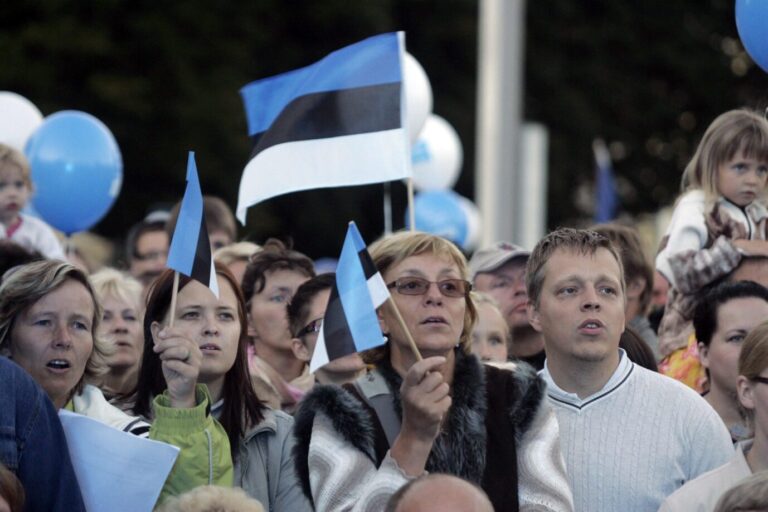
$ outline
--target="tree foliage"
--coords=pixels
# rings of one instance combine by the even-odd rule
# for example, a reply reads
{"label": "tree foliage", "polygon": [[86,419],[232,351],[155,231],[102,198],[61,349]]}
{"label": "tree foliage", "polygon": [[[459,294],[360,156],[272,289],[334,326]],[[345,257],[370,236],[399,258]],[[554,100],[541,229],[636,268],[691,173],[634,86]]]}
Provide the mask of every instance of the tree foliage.
{"label": "tree foliage", "polygon": [[[436,111],[457,128],[465,148],[465,167],[457,188],[462,195],[473,197],[478,2],[466,0],[382,0],[375,2],[310,1],[206,2],[93,1],[73,2],[41,0],[6,4],[0,23],[0,89],[24,94],[46,114],[66,109],[86,110],[106,123],[118,139],[124,161],[124,186],[118,201],[95,231],[117,239],[155,203],[173,203],[183,195],[186,151],[195,149],[204,192],[222,197],[235,207],[239,179],[250,150],[239,89],[248,82],[309,64],[335,49],[377,33],[405,29],[408,49],[423,64],[433,85]],[[698,0],[628,2],[551,0],[527,5],[525,117],[546,124],[551,136],[550,179],[550,226],[568,223],[582,215],[573,196],[574,187],[592,180],[591,138],[601,136],[611,142],[625,210],[632,213],[652,210],[673,200],[682,168],[706,125],[720,112],[743,105],[764,106],[766,77],[746,57],[736,35],[732,1]],[[381,185],[298,193],[274,199],[251,209],[243,236],[259,241],[271,235],[292,236],[298,248],[313,256],[336,255],[348,220],[355,219],[368,240],[375,238],[383,230]],[[404,186],[392,184],[396,227],[402,226],[405,201]]]}

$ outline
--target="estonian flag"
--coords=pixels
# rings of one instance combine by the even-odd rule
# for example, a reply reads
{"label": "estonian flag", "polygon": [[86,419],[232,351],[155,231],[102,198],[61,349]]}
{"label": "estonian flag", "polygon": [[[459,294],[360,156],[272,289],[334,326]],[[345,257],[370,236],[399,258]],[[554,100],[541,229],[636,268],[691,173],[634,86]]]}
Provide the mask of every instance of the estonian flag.
{"label": "estonian flag", "polygon": [[382,345],[386,342],[379,325],[376,309],[390,297],[389,292],[380,274],[377,270],[358,231],[354,222],[350,222],[336,271],[335,282],[329,298],[329,302],[310,364],[310,373],[335,359]]}
{"label": "estonian flag", "polygon": [[203,199],[194,158],[194,152],[190,151],[188,159],[187,183],[170,246],[167,262],[167,267],[198,281],[208,287],[218,299],[219,292],[203,209]]}
{"label": "estonian flag", "polygon": [[594,223],[602,223],[614,220],[619,201],[616,190],[615,179],[609,152],[602,139],[596,139],[593,143],[593,150],[596,162],[595,208],[594,219]]}
{"label": "estonian flag", "polygon": [[336,51],[310,66],[248,84],[241,91],[253,148],[249,163],[245,167],[240,183],[237,216],[244,225],[248,207],[272,197],[301,190],[373,183],[396,180],[410,176],[410,156],[403,104],[402,58],[404,53],[403,33],[389,33],[373,37]]}

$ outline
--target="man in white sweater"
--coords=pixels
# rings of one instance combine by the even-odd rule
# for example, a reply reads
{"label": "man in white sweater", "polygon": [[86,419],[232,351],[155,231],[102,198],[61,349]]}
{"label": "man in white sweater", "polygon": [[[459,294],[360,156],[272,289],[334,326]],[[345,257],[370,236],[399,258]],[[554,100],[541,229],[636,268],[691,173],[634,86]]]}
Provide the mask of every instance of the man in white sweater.
{"label": "man in white sweater", "polygon": [[656,511],[664,498],[688,481],[727,462],[734,454],[729,434],[714,410],[692,390],[677,382],[633,364],[618,346],[624,327],[625,282],[618,253],[607,238],[592,231],[563,228],[550,233],[535,248],[528,262],[527,275],[530,322],[544,336],[547,358],[542,375],[548,386],[548,396],[556,412],[560,428],[561,445],[577,512]]}

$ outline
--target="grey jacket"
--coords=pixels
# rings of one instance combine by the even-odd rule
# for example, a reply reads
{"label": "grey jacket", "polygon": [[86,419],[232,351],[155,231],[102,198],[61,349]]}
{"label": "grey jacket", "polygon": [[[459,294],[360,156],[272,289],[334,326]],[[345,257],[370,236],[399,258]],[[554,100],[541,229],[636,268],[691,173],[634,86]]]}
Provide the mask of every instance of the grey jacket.
{"label": "grey jacket", "polygon": [[292,452],[294,441],[292,433],[293,418],[281,411],[267,409],[264,418],[257,426],[247,432],[244,438],[234,467],[235,485],[243,488],[248,495],[260,501],[265,510],[279,512],[295,512],[312,511],[313,507],[303,493],[295,473]]}

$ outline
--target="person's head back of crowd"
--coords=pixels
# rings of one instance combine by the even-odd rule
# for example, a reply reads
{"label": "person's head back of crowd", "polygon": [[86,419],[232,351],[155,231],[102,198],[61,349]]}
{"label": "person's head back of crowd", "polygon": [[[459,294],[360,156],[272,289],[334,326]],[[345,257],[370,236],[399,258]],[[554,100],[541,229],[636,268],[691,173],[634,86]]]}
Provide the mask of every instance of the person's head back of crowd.
{"label": "person's head back of crowd", "polygon": [[434,511],[449,512],[471,511],[476,512],[493,512],[493,507],[486,494],[482,489],[467,481],[452,475],[435,473],[411,481],[399,489],[389,500],[385,512],[430,512]]}
{"label": "person's head back of crowd", "polygon": [[252,256],[262,248],[254,242],[242,241],[236,242],[220,248],[215,251],[213,255],[214,260],[222,263],[227,266],[239,284],[241,283],[247,266]]}
{"label": "person's head back of crowd", "polygon": [[[287,308],[290,328],[293,337],[292,342],[293,352],[296,358],[309,363],[312,358],[329,301],[332,289],[335,284],[336,273],[324,273],[311,278],[299,286]],[[336,359],[316,370],[315,375],[316,381],[322,384],[341,384],[353,381],[365,367],[359,354],[354,353]]]}
{"label": "person's head back of crowd", "polygon": [[489,295],[472,291],[471,296],[477,310],[478,318],[472,333],[472,352],[483,361],[507,362],[511,339],[510,329],[501,312],[495,299]]}
{"label": "person's head back of crowd", "polygon": [[590,229],[607,237],[614,245],[620,254],[626,285],[626,312],[628,321],[637,316],[645,316],[648,312],[650,307],[654,277],[654,271],[650,263],[646,260],[639,234],[635,228],[614,223],[594,225]]}
{"label": "person's head back of crowd", "polygon": [[[206,227],[212,251],[216,251],[237,241],[237,228],[236,221],[231,209],[224,200],[218,197],[209,195],[203,195],[203,211],[206,223]],[[176,225],[181,206],[181,201],[175,205],[171,211],[165,227],[169,240],[172,239],[174,230]]]}
{"label": "person's head back of crowd", "polygon": [[[292,350],[292,337],[289,326],[286,307],[301,284],[315,275],[313,263],[310,258],[276,239],[269,239],[258,252],[253,255],[250,262],[247,266],[243,277],[242,288],[248,307],[249,332],[252,337],[258,355],[274,367],[277,359],[294,358]],[[284,376],[288,381],[296,376]],[[301,371],[302,362],[296,370]]]}
{"label": "person's head back of crowd", "polygon": [[107,362],[110,369],[108,374],[104,376],[103,390],[122,395],[129,393],[134,389],[144,348],[142,324],[144,314],[143,287],[136,279],[121,271],[106,267],[93,274],[90,278],[103,310],[100,336],[112,346],[114,353],[108,357]]}
{"label": "person's head back of crowd", "polygon": [[166,231],[166,223],[169,217],[168,211],[156,210],[147,215],[144,219],[131,227],[126,237],[126,252],[125,256],[129,272],[146,287],[166,268],[170,237]]}
{"label": "person's head back of crowd", "polygon": [[768,471],[762,470],[744,479],[740,483],[724,493],[718,501],[712,512],[760,512],[768,510]]}
{"label": "person's head back of crowd", "polygon": [[8,270],[25,264],[44,259],[43,255],[36,251],[29,250],[21,246],[10,240],[5,239],[0,241],[0,281],[2,277]]}

